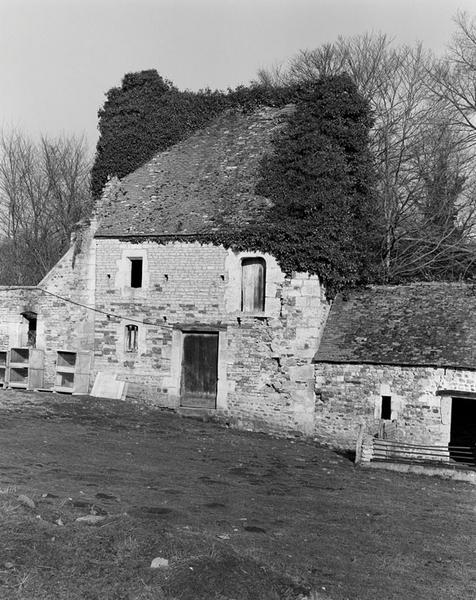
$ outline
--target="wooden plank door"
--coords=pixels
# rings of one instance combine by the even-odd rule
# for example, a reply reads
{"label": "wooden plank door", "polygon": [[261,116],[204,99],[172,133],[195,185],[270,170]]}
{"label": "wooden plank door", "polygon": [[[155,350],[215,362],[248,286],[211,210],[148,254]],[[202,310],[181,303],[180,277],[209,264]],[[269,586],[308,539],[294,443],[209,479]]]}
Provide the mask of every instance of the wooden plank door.
{"label": "wooden plank door", "polygon": [[183,339],[182,371],[181,384],[181,406],[199,408],[215,408],[216,404],[218,360],[218,333],[210,333],[185,333]]}

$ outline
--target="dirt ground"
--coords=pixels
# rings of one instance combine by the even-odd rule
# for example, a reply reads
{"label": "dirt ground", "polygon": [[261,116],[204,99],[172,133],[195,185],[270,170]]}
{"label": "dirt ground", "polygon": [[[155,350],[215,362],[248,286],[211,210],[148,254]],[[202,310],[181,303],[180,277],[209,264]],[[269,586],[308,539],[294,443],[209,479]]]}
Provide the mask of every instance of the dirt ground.
{"label": "dirt ground", "polygon": [[[210,423],[181,418],[172,413],[114,401],[52,394],[0,390],[0,599],[171,600],[252,600],[311,598],[315,600],[473,600],[476,596],[476,566],[475,488],[469,484],[435,478],[356,468],[349,458],[310,443],[230,430]],[[169,560],[168,568],[150,569],[151,562],[156,556]],[[86,515],[104,517],[92,526],[75,520]],[[22,493],[35,502],[35,507],[20,498]]]}

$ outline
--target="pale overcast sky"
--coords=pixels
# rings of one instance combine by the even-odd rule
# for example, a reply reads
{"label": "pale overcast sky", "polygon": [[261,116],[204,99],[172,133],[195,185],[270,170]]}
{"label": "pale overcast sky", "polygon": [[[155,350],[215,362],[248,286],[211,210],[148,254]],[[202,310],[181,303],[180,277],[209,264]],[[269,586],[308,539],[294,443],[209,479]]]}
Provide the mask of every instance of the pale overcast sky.
{"label": "pale overcast sky", "polygon": [[413,43],[418,40],[436,51],[443,51],[454,30],[453,17],[459,9],[476,16],[476,0],[0,0],[0,126],[21,128],[26,133],[36,135],[41,132],[51,135],[63,133],[86,134],[92,152],[97,140],[97,112],[108,88],[119,85],[124,73],[152,68],[175,83],[180,88],[199,89],[207,86],[222,89],[250,82],[259,68],[282,62],[303,48],[313,48],[337,38],[371,31],[387,33],[399,43]]}

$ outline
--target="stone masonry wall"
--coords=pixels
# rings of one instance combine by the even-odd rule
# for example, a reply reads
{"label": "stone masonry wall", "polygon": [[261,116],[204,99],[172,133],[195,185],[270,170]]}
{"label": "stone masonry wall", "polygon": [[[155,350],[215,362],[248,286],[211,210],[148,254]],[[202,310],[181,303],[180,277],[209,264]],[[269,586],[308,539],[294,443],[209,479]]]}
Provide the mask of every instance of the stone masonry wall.
{"label": "stone masonry wall", "polygon": [[20,314],[27,311],[36,311],[38,304],[38,298],[40,294],[35,288],[26,286],[2,286],[0,289],[0,350],[8,350],[11,346],[18,347],[26,345],[28,325],[26,321]]}
{"label": "stone masonry wall", "polygon": [[94,306],[94,299],[90,291],[90,284],[93,254],[92,231],[88,230],[84,234],[82,248],[79,254],[77,246],[72,246],[64,256],[37,287],[0,287],[0,349],[27,346],[27,337],[28,323],[20,313],[27,311],[37,312],[37,334],[36,347],[45,351],[45,387],[53,387],[55,378],[56,358],[58,350],[93,350],[94,332],[94,312],[79,305]]}
{"label": "stone masonry wall", "polygon": [[455,390],[476,392],[476,372],[449,368],[409,367],[357,364],[315,364],[316,403],[314,437],[327,445],[354,450],[360,426],[363,423],[366,433],[373,434],[377,433],[380,421],[381,396],[390,396],[392,409],[391,419],[396,421],[396,439],[403,442],[430,445],[447,445],[450,437],[450,422],[445,410],[445,398],[436,395],[437,390]]}
{"label": "stone masonry wall", "polygon": [[[219,376],[216,414],[224,420],[239,427],[280,433],[293,432],[311,435],[314,429],[314,368],[311,363],[328,313],[328,304],[317,277],[301,273],[286,277],[272,256],[253,253],[236,253],[217,246],[180,242],[135,244],[114,239],[94,239],[94,226],[82,233],[81,244],[76,243],[36,288],[0,288],[0,349],[26,345],[27,322],[20,314],[28,309],[38,314],[37,347],[45,350],[45,387],[53,387],[57,350],[91,350],[94,354],[90,380],[91,386],[98,371],[108,371],[129,383],[129,398],[175,409],[180,402],[182,331],[199,328],[219,332]],[[265,311],[254,314],[241,312],[241,260],[259,255],[266,260]],[[133,289],[130,285],[131,258],[143,258],[142,287]],[[126,350],[126,325],[138,325],[138,349],[134,353]]]}
{"label": "stone masonry wall", "polygon": [[[180,393],[181,341],[180,332],[190,327],[206,327],[220,332],[218,413],[224,419],[241,427],[280,432],[293,431],[309,434],[313,432],[314,386],[312,359],[328,312],[328,305],[317,277],[297,273],[291,278],[286,278],[272,256],[253,253],[235,253],[216,246],[181,242],[135,244],[113,239],[97,239],[96,244],[96,307],[99,311],[95,317],[95,371],[109,371],[129,382],[130,395],[157,405],[178,407]],[[248,314],[241,312],[241,259],[260,255],[266,260],[266,300],[264,313]],[[132,258],[143,258],[143,279],[141,288],[130,288],[130,263]],[[139,340],[137,353],[125,351],[126,324],[138,325]]]}

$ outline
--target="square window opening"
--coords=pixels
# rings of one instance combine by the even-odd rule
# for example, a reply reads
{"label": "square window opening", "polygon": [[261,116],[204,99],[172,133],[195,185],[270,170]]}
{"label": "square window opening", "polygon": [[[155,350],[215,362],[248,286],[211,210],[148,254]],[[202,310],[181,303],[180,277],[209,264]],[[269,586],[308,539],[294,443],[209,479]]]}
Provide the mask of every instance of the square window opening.
{"label": "square window opening", "polygon": [[384,420],[391,420],[391,396],[382,396],[381,407],[381,419]]}
{"label": "square window opening", "polygon": [[138,325],[126,325],[125,338],[125,348],[126,352],[136,352],[138,348]]}
{"label": "square window opening", "polygon": [[130,286],[133,288],[142,288],[143,262],[143,258],[130,258],[131,266],[131,272],[130,270],[131,277]]}

